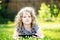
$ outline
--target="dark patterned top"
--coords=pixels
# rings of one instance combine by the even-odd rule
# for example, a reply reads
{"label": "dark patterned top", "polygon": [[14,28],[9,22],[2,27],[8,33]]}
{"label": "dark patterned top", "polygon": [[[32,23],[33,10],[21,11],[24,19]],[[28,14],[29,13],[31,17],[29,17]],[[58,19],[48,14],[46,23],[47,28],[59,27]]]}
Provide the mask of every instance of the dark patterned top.
{"label": "dark patterned top", "polygon": [[[22,31],[21,35],[31,35],[36,33],[39,28],[37,24],[36,26],[35,24],[34,29],[36,31],[32,32],[32,28],[30,31],[27,31],[24,27],[23,25],[22,27]],[[21,33],[20,32],[20,27],[18,25],[17,30],[17,32]]]}

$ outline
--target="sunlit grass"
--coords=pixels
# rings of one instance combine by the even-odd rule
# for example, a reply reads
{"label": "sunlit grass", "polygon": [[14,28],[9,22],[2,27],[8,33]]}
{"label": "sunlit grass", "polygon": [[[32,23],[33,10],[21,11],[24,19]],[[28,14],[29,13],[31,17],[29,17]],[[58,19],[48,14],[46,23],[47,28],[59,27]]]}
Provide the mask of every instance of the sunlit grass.
{"label": "sunlit grass", "polygon": [[[43,32],[45,36],[50,37],[50,39],[60,39],[60,31],[57,31],[53,29],[54,30],[49,30],[45,29]],[[59,28],[58,30],[60,30]]]}
{"label": "sunlit grass", "polygon": [[13,34],[13,30],[14,30],[13,26],[8,26],[7,24],[3,24],[1,25],[0,26],[0,40],[13,40],[12,36]]}

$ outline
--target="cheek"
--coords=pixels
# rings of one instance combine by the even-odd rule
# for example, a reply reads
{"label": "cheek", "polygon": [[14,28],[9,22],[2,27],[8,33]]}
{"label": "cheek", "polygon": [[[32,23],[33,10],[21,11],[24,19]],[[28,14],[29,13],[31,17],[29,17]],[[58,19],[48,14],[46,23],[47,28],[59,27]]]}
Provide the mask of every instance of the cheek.
{"label": "cheek", "polygon": [[31,17],[30,19],[29,17],[29,23],[33,22],[32,21]]}
{"label": "cheek", "polygon": [[32,19],[29,20],[32,21]]}
{"label": "cheek", "polygon": [[22,22],[25,22],[25,20],[26,19],[22,18]]}

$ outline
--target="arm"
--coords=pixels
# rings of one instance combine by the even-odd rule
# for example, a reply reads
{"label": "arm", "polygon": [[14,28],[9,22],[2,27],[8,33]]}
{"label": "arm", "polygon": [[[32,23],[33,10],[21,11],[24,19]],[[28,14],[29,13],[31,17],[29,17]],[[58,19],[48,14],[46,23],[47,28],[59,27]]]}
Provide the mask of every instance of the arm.
{"label": "arm", "polygon": [[44,36],[42,32],[41,31],[40,27],[38,27],[37,23],[34,28],[36,32],[35,35],[37,35],[38,38],[44,38]]}
{"label": "arm", "polygon": [[18,34],[19,34],[17,30],[17,26],[14,31],[14,35],[13,36],[14,39],[18,38]]}
{"label": "arm", "polygon": [[41,31],[40,28],[36,31],[38,32],[34,35],[37,35],[38,38],[44,38],[44,36]]}

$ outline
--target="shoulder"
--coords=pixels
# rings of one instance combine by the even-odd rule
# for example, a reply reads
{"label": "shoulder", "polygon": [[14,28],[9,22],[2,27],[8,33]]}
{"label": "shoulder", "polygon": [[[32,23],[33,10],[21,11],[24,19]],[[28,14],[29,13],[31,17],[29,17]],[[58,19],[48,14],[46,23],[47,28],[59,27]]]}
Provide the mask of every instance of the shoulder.
{"label": "shoulder", "polygon": [[[20,32],[20,26],[17,26],[16,28],[17,32]],[[22,30],[24,30],[24,26],[22,24]]]}
{"label": "shoulder", "polygon": [[16,26],[15,29],[17,32],[20,32],[20,27],[18,26]]}
{"label": "shoulder", "polygon": [[36,31],[40,28],[39,27],[36,23],[34,26],[35,31]]}

